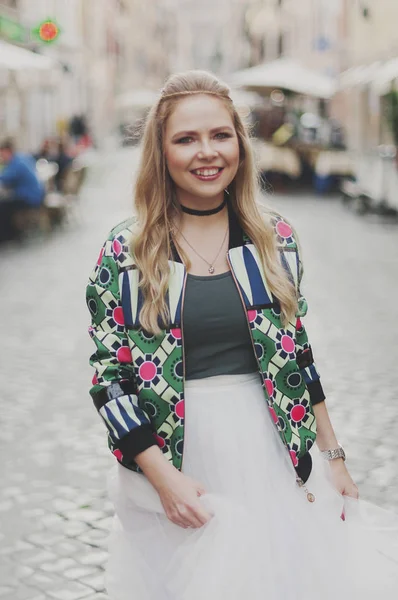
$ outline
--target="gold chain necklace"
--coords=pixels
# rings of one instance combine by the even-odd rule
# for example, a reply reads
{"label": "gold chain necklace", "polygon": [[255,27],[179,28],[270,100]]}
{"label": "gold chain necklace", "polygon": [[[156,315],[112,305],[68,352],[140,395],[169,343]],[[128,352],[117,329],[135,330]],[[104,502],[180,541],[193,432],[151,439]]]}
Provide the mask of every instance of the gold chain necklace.
{"label": "gold chain necklace", "polygon": [[197,251],[190,243],[179,229],[177,229],[177,230],[188,245],[195,253],[199,258],[200,258],[209,266],[208,271],[210,274],[214,274],[215,271],[214,264],[219,256],[222,249],[224,245],[229,229],[228,225],[221,245],[215,257],[212,262],[210,262],[202,256]]}

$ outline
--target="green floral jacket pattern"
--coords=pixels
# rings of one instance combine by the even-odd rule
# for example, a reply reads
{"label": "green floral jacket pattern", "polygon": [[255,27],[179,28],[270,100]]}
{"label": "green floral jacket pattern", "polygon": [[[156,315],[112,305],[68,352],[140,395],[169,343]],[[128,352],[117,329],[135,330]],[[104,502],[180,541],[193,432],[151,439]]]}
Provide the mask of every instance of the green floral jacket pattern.
{"label": "green floral jacket pattern", "polygon": [[[130,251],[133,219],[113,229],[103,247],[87,287],[87,303],[93,321],[88,331],[96,346],[96,351],[89,360],[95,371],[91,393],[95,404],[108,429],[109,447],[118,460],[129,469],[140,470],[134,461],[136,455],[152,445],[158,445],[168,460],[177,468],[182,468],[184,441],[184,346],[182,330],[182,315],[186,273],[184,265],[178,260],[170,261],[170,273],[167,300],[171,317],[170,322],[157,337],[150,335],[140,327],[139,314],[143,299],[139,287],[139,274]],[[244,235],[241,244],[230,248],[228,255],[229,264],[244,305],[264,392],[270,415],[291,458],[293,464],[299,471],[299,461],[305,457],[316,439],[316,423],[312,406],[325,399],[305,329],[301,319],[306,313],[307,305],[304,298],[300,297],[298,318],[284,327],[281,322],[279,302],[270,292],[256,249]],[[282,263],[299,293],[302,270],[298,244],[291,226],[279,216],[274,216],[273,223]]]}

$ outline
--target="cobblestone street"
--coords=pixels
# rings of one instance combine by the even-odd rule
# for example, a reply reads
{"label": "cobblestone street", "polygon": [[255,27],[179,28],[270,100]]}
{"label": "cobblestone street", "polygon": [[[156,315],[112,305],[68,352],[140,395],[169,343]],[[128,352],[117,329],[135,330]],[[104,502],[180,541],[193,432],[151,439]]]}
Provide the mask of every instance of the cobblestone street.
{"label": "cobblestone street", "polygon": [[[113,510],[106,496],[106,474],[113,462],[107,448],[105,430],[88,394],[92,373],[87,361],[94,348],[87,334],[89,315],[85,305],[85,284],[109,229],[130,214],[132,174],[137,150],[125,149],[99,158],[89,174],[75,221],[46,240],[33,239],[23,245],[0,248],[2,339],[0,370],[1,386],[0,487],[0,600],[105,600],[103,569],[106,558],[106,538]],[[398,354],[397,333],[398,309],[398,227],[373,218],[363,218],[349,212],[337,199],[282,195],[270,200],[276,209],[291,220],[300,234],[306,270],[303,291],[310,303],[306,323],[328,400],[329,410],[340,441],[347,448],[348,464],[363,497],[387,507],[398,507],[398,436]]]}

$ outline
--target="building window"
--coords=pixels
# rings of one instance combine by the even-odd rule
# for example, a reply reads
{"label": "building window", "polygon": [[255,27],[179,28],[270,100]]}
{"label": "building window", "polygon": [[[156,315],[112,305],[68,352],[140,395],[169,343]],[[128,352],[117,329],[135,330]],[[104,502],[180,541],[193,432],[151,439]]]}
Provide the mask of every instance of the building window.
{"label": "building window", "polygon": [[278,57],[279,57],[283,56],[284,50],[284,36],[281,32],[281,34],[279,34],[278,43]]}
{"label": "building window", "polygon": [[264,37],[260,40],[259,45],[259,61],[262,62],[265,60],[266,52],[266,42]]}

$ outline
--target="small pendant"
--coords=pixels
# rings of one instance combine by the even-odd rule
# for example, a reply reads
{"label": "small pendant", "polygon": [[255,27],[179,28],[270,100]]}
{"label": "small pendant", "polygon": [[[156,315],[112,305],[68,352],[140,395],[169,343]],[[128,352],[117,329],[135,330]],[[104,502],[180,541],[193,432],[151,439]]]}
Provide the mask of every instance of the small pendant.
{"label": "small pendant", "polygon": [[215,270],[213,266],[211,265],[208,270],[209,273],[212,274],[213,274]]}
{"label": "small pendant", "polygon": [[314,503],[316,499],[314,494],[309,491],[300,477],[299,476],[296,480],[299,487],[303,488],[303,489],[306,493],[306,495],[308,502],[313,503]]}

